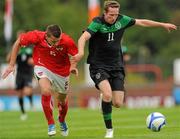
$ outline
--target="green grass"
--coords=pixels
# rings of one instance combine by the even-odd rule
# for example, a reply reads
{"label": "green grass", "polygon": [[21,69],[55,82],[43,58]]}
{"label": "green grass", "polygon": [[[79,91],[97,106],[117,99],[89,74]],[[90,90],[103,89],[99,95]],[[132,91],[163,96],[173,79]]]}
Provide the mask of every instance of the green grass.
{"label": "green grass", "polygon": [[[173,107],[175,108],[141,109],[128,109],[124,108],[120,109],[113,109],[114,138],[115,139],[180,139],[180,107]],[[28,119],[25,121],[21,121],[19,118],[20,115],[19,112],[0,112],[0,139],[48,139],[47,132],[47,126],[42,112],[28,112]],[[102,118],[101,112],[98,110],[79,109],[75,108],[76,109],[70,109],[67,117],[67,121],[70,129],[69,136],[65,139],[103,139],[105,132],[104,124]],[[145,122],[147,115],[153,111],[157,111],[163,113],[166,117],[167,121],[167,125],[159,132],[153,132],[147,129]],[[56,122],[57,133],[54,139],[58,139],[62,138],[59,131],[59,126]],[[54,117],[58,114],[55,112]]]}

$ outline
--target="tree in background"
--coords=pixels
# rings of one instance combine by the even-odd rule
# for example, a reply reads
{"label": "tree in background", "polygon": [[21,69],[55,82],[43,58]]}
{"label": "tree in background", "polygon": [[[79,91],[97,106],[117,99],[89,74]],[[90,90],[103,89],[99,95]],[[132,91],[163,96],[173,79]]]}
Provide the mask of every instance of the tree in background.
{"label": "tree in background", "polygon": [[[76,40],[80,35],[87,25],[88,4],[87,0],[55,0],[51,1],[39,0],[31,0],[27,1],[19,0],[15,0],[14,5],[13,28],[13,42],[16,37],[16,33],[19,29],[28,30],[37,29],[44,30],[46,25],[53,23],[58,24],[62,26],[62,30],[66,32],[72,36]],[[164,33],[164,30],[160,29],[155,30],[153,29],[150,30],[146,29],[132,28],[134,29],[130,29],[124,37],[124,43],[129,47],[129,53],[133,56],[132,62],[137,63],[138,59],[138,50],[136,46],[146,47],[150,53],[149,59],[148,57],[145,62],[150,63],[155,63],[159,65],[162,63],[166,62],[168,58],[170,64],[173,63],[173,59],[179,57],[178,50],[178,46],[180,45],[179,38],[179,31],[173,32],[172,31],[171,35]],[[144,0],[146,1],[140,0],[120,0],[122,9],[121,10],[122,14],[126,13],[131,16],[136,18],[141,17],[166,22],[170,21],[175,24],[180,25],[179,20],[180,22],[180,1],[176,0]],[[4,6],[5,0],[0,0],[0,31],[3,32],[4,22],[3,23],[4,11]],[[0,58],[2,62],[6,54],[4,50],[5,44],[4,35],[1,33],[0,36]],[[169,52],[168,56],[169,57],[165,56],[165,52]],[[101,7],[103,2],[105,0],[101,0]],[[169,65],[168,66],[164,69],[169,69]],[[177,54],[172,52],[177,51]],[[171,54],[173,57],[170,58]]]}

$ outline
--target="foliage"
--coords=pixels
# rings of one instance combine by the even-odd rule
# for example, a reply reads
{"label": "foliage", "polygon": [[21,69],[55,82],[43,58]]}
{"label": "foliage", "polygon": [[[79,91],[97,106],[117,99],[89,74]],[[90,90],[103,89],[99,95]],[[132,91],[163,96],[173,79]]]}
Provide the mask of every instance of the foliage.
{"label": "foliage", "polygon": [[[49,1],[45,0],[14,0],[13,30],[13,36],[12,43],[16,38],[16,32],[21,29],[26,30],[31,30],[35,29],[44,30],[48,24],[59,24],[65,32],[74,38],[76,42],[84,29],[86,29],[87,25],[87,1],[81,0],[53,0]],[[169,34],[164,30],[159,28],[149,28],[131,27],[125,34],[123,44],[127,46],[130,53],[133,57],[133,61],[131,62],[137,63],[140,61],[139,54],[142,49],[139,48],[144,48],[148,50],[150,55],[146,56],[142,56],[141,59],[147,59],[145,60],[140,60],[149,63],[154,63],[158,61],[156,64],[161,65],[167,61],[164,59],[165,51],[169,52],[176,51],[169,60],[170,63],[173,63],[174,58],[180,57],[177,51],[180,44],[179,39],[180,34],[179,31],[175,31]],[[171,22],[179,25],[180,20],[180,12],[179,8],[180,4],[178,0],[144,0],[146,1],[140,0],[119,0],[121,7],[120,13],[136,18],[143,18],[150,19],[163,22]],[[4,39],[3,33],[0,33],[0,54],[1,60],[6,53],[5,49],[6,43]],[[4,7],[5,0],[0,0],[0,32],[3,32],[3,23]],[[169,75],[172,73],[168,66],[166,66],[165,70],[169,70]],[[84,61],[84,59],[80,64],[82,69]],[[101,0],[101,5],[103,5],[103,0]],[[169,53],[167,56],[169,57]]]}

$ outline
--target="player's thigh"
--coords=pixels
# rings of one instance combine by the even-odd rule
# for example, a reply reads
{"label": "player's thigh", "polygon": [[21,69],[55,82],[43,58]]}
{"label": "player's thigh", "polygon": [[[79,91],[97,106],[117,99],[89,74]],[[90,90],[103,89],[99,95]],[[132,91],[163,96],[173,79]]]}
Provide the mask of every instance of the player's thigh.
{"label": "player's thigh", "polygon": [[[100,83],[103,84],[105,83],[102,81],[107,80],[109,80],[107,79],[111,76],[106,72],[106,70],[101,69],[97,69],[91,66],[90,65],[89,71],[90,69],[90,76],[94,83],[95,83],[95,87],[98,89],[100,89],[99,86]],[[102,87],[104,88],[103,85]]]}
{"label": "player's thigh", "polygon": [[51,74],[52,74],[49,70],[44,67],[40,66],[35,66],[34,69],[34,75],[35,77],[38,81],[41,91],[42,94],[47,95],[51,95],[52,93],[52,78]]}
{"label": "player's thigh", "polygon": [[99,87],[101,93],[103,94],[103,100],[106,101],[111,101],[112,97],[112,92],[111,87],[108,80],[104,80],[102,81],[98,84],[98,88]]}
{"label": "player's thigh", "polygon": [[31,95],[32,93],[32,76],[27,75],[29,76],[24,76],[24,82],[23,93],[26,95]]}
{"label": "player's thigh", "polygon": [[123,104],[124,98],[124,79],[125,75],[123,70],[121,71],[117,71],[112,73],[112,77],[110,81],[111,87],[113,91],[113,96],[112,100],[113,104],[115,107],[119,107]]}
{"label": "player's thigh", "polygon": [[49,79],[45,77],[42,78],[38,80],[41,91],[41,93],[46,95],[50,95],[52,91],[51,83]]}
{"label": "player's thigh", "polygon": [[66,102],[66,97],[69,91],[69,76],[65,77],[59,76],[61,75],[53,74],[52,77],[53,81],[52,86],[53,91],[54,101],[55,106],[58,106],[58,102],[62,104],[65,104]]}
{"label": "player's thigh", "polygon": [[24,86],[24,82],[23,75],[20,75],[22,74],[18,72],[16,76],[16,82],[15,80],[16,86],[16,88],[17,92],[18,90],[22,90]]}
{"label": "player's thigh", "polygon": [[113,92],[114,91],[124,91],[124,81],[125,75],[124,70],[120,70],[118,71],[112,71],[111,74],[111,78],[109,79],[110,81],[111,87]]}
{"label": "player's thigh", "polygon": [[31,90],[33,90],[31,86],[25,86],[23,89],[23,94],[26,95],[31,95],[33,91]]}
{"label": "player's thigh", "polygon": [[113,91],[112,95],[113,94],[112,100],[113,106],[118,108],[123,105],[124,99],[124,91]]}
{"label": "player's thigh", "polygon": [[20,96],[20,98],[24,96],[23,90],[21,89],[16,89],[16,91],[18,95],[19,98]]}
{"label": "player's thigh", "polygon": [[52,87],[54,92],[57,92],[61,94],[67,94],[69,91],[69,76],[65,77],[55,74],[53,75],[52,76],[53,82]]}

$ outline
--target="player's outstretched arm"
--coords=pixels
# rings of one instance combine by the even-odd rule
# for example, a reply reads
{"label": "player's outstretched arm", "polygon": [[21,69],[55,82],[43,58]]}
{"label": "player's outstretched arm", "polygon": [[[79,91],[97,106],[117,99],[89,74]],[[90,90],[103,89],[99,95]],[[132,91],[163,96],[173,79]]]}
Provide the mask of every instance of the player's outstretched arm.
{"label": "player's outstretched arm", "polygon": [[76,68],[77,66],[77,62],[75,62],[75,61],[71,59],[70,62],[71,63],[70,70],[71,73],[76,75],[77,77],[78,75],[78,69]]}
{"label": "player's outstretched arm", "polygon": [[77,62],[81,60],[81,59],[84,55],[84,49],[86,42],[86,41],[90,39],[91,35],[89,32],[85,31],[80,37],[78,41],[78,54],[76,54],[76,55],[72,57],[72,61],[73,60]]}
{"label": "player's outstretched arm", "polygon": [[164,28],[169,32],[172,30],[177,30],[177,26],[173,24],[169,23],[166,23],[154,21],[145,19],[136,19],[136,23],[135,24],[140,26],[147,27],[163,27]]}
{"label": "player's outstretched arm", "polygon": [[2,75],[3,80],[4,79],[11,73],[15,71],[15,66],[17,55],[20,47],[19,43],[20,41],[19,37],[14,44],[11,52],[10,61],[8,67],[7,67]]}

